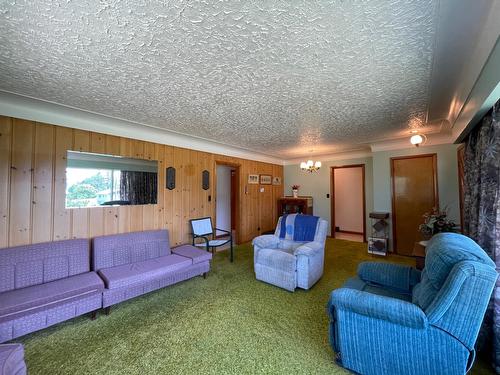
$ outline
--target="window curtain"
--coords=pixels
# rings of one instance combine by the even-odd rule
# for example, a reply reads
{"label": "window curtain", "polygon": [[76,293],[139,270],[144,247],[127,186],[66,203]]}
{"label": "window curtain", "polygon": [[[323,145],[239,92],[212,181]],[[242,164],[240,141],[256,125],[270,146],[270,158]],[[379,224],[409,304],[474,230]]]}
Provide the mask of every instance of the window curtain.
{"label": "window curtain", "polygon": [[[500,159],[500,99],[477,127],[471,132],[466,140],[464,158],[464,234],[475,240],[488,254],[494,261],[497,267],[497,271],[500,271]],[[493,364],[497,374],[500,374],[500,281],[497,281],[478,340],[478,350],[483,351],[493,351]]]}
{"label": "window curtain", "polygon": [[120,199],[124,201],[129,201],[131,205],[152,204],[157,204],[157,173],[151,172],[121,171],[120,184]]}

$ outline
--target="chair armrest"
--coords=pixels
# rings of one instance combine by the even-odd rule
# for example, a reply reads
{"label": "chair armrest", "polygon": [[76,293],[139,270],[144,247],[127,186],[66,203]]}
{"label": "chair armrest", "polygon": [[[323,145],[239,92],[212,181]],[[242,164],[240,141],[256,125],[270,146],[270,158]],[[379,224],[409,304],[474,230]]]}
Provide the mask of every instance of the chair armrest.
{"label": "chair armrest", "polygon": [[252,243],[254,247],[265,248],[277,248],[280,240],[277,236],[273,235],[262,235],[257,237],[252,240]]}
{"label": "chair armrest", "polygon": [[298,255],[313,256],[317,254],[322,251],[324,247],[322,243],[316,242],[308,242],[296,248],[294,252],[294,255]]}
{"label": "chair armrest", "polygon": [[412,328],[424,329],[428,327],[428,321],[427,317],[420,307],[412,303],[394,298],[388,297],[348,288],[340,288],[332,292],[328,306],[330,316],[333,312],[333,307],[339,310],[349,311],[358,314],[374,319],[378,319],[405,326]]}
{"label": "chair armrest", "polygon": [[228,234],[231,239],[232,237],[232,233],[229,231],[218,228],[214,228],[216,232],[217,231],[223,232]]}
{"label": "chair armrest", "polygon": [[192,243],[193,247],[195,244],[195,240],[198,238],[199,238],[203,239],[208,250],[209,243],[209,239],[205,236],[203,236],[192,234],[193,238],[192,239]]}
{"label": "chair armrest", "polygon": [[381,262],[363,262],[359,264],[357,272],[359,278],[366,282],[391,288],[407,293],[411,293],[413,286],[420,282],[420,272],[413,267]]}

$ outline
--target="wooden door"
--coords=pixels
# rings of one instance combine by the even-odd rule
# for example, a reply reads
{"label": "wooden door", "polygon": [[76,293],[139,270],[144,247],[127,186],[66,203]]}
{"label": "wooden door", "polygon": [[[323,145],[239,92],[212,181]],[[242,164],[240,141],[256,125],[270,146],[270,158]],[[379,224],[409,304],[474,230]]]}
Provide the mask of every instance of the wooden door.
{"label": "wooden door", "polygon": [[428,154],[424,155],[391,158],[392,202],[394,251],[402,255],[412,255],[414,244],[421,239],[418,229],[423,220],[422,216],[433,208],[439,206],[437,184],[437,158],[436,154]]}

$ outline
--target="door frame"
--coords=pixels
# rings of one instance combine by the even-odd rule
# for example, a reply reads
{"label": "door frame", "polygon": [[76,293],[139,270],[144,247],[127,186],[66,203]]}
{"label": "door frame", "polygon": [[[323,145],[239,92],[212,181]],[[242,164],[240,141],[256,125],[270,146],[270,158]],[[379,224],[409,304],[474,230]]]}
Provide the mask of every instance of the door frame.
{"label": "door frame", "polygon": [[[363,226],[363,241],[366,242],[366,198],[365,175],[365,164],[349,164],[351,165],[332,166],[330,169],[330,178],[331,184],[330,188],[331,206],[331,237],[335,238],[335,181],[335,169],[350,168],[362,168],[362,183],[363,205],[363,216],[362,220]],[[358,232],[343,231],[345,233],[362,234]]]}
{"label": "door frame", "polygon": [[425,154],[413,155],[405,156],[391,157],[390,160],[391,187],[391,195],[392,225],[392,230],[393,252],[398,254],[397,247],[396,230],[397,224],[397,220],[395,210],[395,192],[394,169],[394,161],[399,160],[429,157],[433,157],[433,166],[434,188],[434,200],[436,204],[436,208],[439,209],[439,195],[438,186],[437,163],[437,153],[429,153]]}
{"label": "door frame", "polygon": [[214,188],[215,204],[214,215],[215,227],[217,222],[217,182],[217,166],[220,165],[229,167],[234,168],[235,172],[235,180],[234,193],[231,188],[231,194],[234,194],[234,197],[236,209],[234,211],[235,218],[231,217],[232,222],[234,218],[234,224],[235,232],[233,238],[233,242],[235,245],[239,244],[239,238],[241,229],[240,226],[240,207],[241,209],[240,200],[240,168],[242,164],[215,160],[214,184]]}

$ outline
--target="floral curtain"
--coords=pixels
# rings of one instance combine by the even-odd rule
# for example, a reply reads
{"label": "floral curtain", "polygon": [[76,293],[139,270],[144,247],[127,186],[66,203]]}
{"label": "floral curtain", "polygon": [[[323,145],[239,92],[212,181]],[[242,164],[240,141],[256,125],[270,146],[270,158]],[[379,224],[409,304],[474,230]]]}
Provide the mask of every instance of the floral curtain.
{"label": "floral curtain", "polygon": [[131,205],[152,204],[157,204],[157,173],[151,172],[125,171],[121,171],[120,184],[120,200],[129,201]]}
{"label": "floral curtain", "polygon": [[[464,159],[464,233],[475,240],[489,255],[497,265],[497,271],[500,271],[500,99],[476,128],[471,132],[466,141]],[[493,353],[493,360],[496,372],[500,375],[500,281],[497,282],[478,341],[479,349],[491,349]]]}

